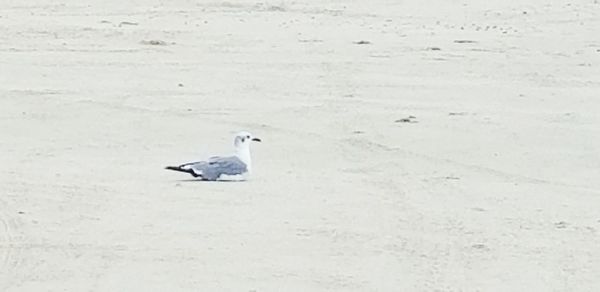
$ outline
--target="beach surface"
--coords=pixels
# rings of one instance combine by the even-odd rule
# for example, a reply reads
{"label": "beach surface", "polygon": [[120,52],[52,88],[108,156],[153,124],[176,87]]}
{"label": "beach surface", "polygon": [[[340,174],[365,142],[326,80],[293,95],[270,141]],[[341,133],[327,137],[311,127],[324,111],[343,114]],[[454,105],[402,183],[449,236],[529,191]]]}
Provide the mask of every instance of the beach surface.
{"label": "beach surface", "polygon": [[[600,21],[600,3],[596,1],[408,1],[200,1],[2,0],[0,8],[0,291],[600,291]],[[247,129],[264,142],[252,144],[253,172],[250,181],[239,183],[205,183],[180,173],[164,171],[163,167],[231,152],[234,132]]]}

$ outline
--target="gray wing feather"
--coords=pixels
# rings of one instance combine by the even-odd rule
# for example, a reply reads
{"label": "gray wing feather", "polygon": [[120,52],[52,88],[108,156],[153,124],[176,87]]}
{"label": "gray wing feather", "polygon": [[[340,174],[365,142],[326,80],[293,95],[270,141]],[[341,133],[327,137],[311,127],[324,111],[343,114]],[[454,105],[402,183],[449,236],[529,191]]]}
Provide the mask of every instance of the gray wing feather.
{"label": "gray wing feather", "polygon": [[241,161],[238,157],[234,156],[228,157],[212,157],[207,161],[196,162],[189,164],[189,167],[197,174],[201,175],[204,179],[211,180],[217,180],[222,174],[229,175],[238,175],[247,172],[247,167],[245,163]]}

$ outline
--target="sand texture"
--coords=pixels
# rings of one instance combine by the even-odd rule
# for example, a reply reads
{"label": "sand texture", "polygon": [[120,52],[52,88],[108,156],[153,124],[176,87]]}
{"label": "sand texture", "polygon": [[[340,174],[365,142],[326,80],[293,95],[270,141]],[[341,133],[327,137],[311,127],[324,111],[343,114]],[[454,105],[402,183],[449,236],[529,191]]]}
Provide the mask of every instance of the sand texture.
{"label": "sand texture", "polygon": [[[0,15],[0,291],[600,291],[600,4],[596,1],[316,1],[205,1],[1,0]],[[246,129],[264,141],[253,145],[253,173],[250,181],[239,183],[204,183],[180,173],[164,171],[163,166],[230,152],[233,133]]]}

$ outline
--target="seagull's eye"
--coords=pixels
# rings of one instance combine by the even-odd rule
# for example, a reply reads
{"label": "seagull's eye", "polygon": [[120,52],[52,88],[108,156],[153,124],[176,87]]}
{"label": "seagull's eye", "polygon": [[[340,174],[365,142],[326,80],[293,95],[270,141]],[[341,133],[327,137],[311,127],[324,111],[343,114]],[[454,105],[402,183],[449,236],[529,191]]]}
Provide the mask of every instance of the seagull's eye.
{"label": "seagull's eye", "polygon": [[248,135],[245,137],[248,139],[250,139],[250,136]]}

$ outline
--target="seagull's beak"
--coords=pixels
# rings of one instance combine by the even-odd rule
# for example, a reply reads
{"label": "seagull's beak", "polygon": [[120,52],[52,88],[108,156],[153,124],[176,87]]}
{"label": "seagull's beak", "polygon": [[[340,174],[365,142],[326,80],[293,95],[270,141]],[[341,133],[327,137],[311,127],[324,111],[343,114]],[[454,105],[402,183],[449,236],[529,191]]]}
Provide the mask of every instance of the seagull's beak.
{"label": "seagull's beak", "polygon": [[252,138],[252,141],[261,142],[261,139],[257,138]]}

